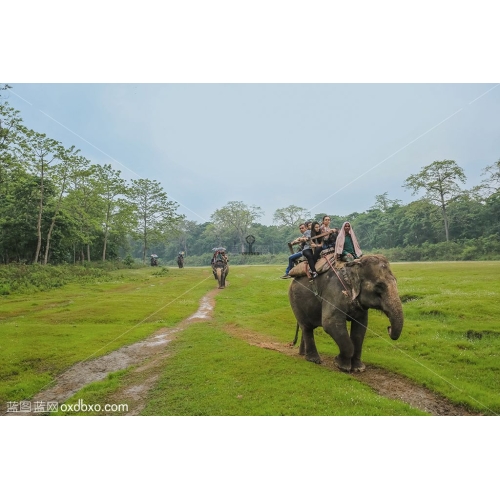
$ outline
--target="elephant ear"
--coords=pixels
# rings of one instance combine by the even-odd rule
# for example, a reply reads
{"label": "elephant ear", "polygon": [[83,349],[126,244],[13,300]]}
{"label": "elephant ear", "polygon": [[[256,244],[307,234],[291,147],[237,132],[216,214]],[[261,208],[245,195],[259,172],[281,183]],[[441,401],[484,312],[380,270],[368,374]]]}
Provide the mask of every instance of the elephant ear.
{"label": "elephant ear", "polygon": [[352,289],[352,300],[356,300],[360,293],[361,287],[361,276],[360,278],[361,270],[362,265],[359,259],[355,259],[354,261],[346,263],[345,267],[349,269],[349,275],[351,283]]}

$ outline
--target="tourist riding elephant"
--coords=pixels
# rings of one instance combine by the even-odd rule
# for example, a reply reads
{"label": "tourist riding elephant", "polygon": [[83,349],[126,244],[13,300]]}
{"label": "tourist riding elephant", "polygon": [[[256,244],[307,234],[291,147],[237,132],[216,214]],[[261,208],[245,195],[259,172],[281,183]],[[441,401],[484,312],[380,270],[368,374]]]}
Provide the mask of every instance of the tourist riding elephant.
{"label": "tourist riding elephant", "polygon": [[179,268],[183,268],[184,264],[184,256],[183,254],[179,254],[177,258],[177,263]]}
{"label": "tourist riding elephant", "polygon": [[225,281],[229,271],[229,264],[225,261],[217,261],[212,264],[213,273],[218,282],[218,288],[221,289],[225,288]]}
{"label": "tourist riding elephant", "polygon": [[[289,288],[289,299],[293,312],[302,331],[302,337],[298,354],[305,355],[306,360],[318,363],[322,363],[316,348],[313,330],[321,325],[338,345],[340,352],[335,359],[336,365],[343,371],[361,372],[366,369],[360,358],[368,320],[368,309],[382,310],[391,322],[388,331],[391,339],[398,340],[403,327],[403,312],[395,278],[390,269],[389,263],[383,255],[369,255],[345,264],[342,269],[330,269],[326,272],[317,276],[312,282],[305,276],[294,279]],[[351,321],[351,330],[349,336],[346,321]]]}

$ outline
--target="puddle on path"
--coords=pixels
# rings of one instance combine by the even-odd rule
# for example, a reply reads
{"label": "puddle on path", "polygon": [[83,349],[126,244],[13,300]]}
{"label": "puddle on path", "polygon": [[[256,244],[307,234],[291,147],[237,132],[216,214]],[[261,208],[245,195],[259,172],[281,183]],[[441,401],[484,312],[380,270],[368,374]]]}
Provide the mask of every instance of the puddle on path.
{"label": "puddle on path", "polygon": [[[53,386],[43,390],[33,397],[31,401],[55,402],[62,403],[88,384],[105,379],[109,373],[125,369],[133,365],[139,364],[152,357],[161,353],[176,333],[180,332],[194,322],[210,320],[215,304],[215,296],[220,290],[214,289],[201,299],[199,309],[192,315],[173,328],[162,328],[146,339],[131,345],[125,346],[102,357],[78,363],[59,376]],[[33,413],[8,413],[9,416],[26,416],[37,415]],[[146,391],[150,387],[141,387],[141,390]]]}
{"label": "puddle on path", "polygon": [[185,321],[188,321],[198,319],[203,320],[207,320],[211,317],[213,310],[214,306],[213,302],[213,298],[209,297],[210,296],[206,296],[201,299],[200,308],[191,316]]}

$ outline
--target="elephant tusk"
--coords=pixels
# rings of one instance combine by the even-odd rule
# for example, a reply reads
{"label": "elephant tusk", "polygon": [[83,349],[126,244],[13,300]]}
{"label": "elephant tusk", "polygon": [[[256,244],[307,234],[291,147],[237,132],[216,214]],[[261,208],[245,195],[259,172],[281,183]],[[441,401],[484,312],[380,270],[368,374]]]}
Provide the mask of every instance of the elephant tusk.
{"label": "elephant tusk", "polygon": [[391,335],[392,331],[391,326],[388,326],[387,329],[389,335]]}

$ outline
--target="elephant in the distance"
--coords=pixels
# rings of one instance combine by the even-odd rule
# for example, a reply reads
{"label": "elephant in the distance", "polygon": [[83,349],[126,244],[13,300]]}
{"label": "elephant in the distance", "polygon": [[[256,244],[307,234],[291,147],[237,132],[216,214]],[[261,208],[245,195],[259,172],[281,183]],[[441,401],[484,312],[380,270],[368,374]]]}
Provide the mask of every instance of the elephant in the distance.
{"label": "elephant in the distance", "polygon": [[184,266],[184,255],[183,253],[179,253],[177,259],[177,263],[179,268],[183,268]]}
{"label": "elephant in the distance", "polygon": [[[294,279],[289,288],[289,298],[292,309],[302,332],[299,354],[305,355],[306,360],[318,363],[322,363],[316,347],[313,330],[321,325],[338,345],[340,352],[335,359],[336,365],[343,371],[363,372],[366,368],[360,358],[368,320],[368,309],[382,310],[389,319],[390,323],[388,330],[391,339],[398,340],[403,327],[403,310],[397,287],[396,280],[385,257],[381,255],[369,255],[345,264],[343,268],[331,268],[311,281],[305,276]],[[351,321],[351,330],[349,335],[346,322]]]}
{"label": "elephant in the distance", "polygon": [[221,289],[225,288],[225,284],[226,278],[229,272],[229,266],[226,262],[222,261],[218,261],[212,264],[212,268],[215,279],[217,279],[218,283],[218,288]]}
{"label": "elephant in the distance", "polygon": [[215,278],[218,282],[218,288],[220,289],[225,288],[225,281],[227,276],[229,272],[229,264],[228,266],[229,259],[226,253],[226,249],[223,247],[217,247],[213,249],[214,254],[211,261],[212,270]]}

